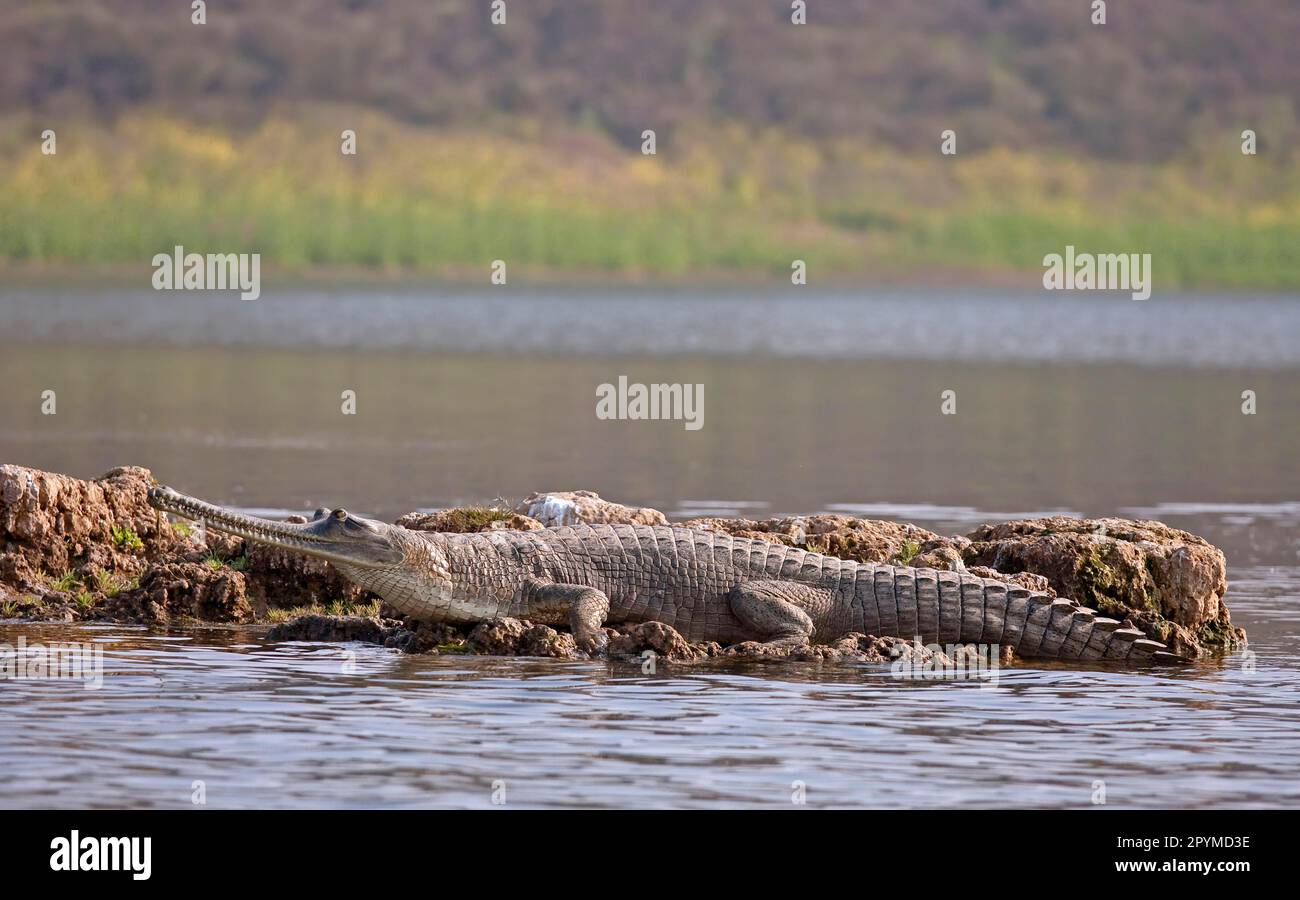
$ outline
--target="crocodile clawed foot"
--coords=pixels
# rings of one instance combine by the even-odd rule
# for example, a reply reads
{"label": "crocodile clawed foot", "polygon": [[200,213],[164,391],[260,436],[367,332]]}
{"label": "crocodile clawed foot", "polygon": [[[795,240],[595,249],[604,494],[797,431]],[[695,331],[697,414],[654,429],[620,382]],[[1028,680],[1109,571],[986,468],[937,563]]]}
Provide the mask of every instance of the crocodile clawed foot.
{"label": "crocodile clawed foot", "polygon": [[602,657],[606,655],[609,641],[609,637],[603,628],[592,632],[583,632],[574,634],[575,641],[577,648],[592,657]]}

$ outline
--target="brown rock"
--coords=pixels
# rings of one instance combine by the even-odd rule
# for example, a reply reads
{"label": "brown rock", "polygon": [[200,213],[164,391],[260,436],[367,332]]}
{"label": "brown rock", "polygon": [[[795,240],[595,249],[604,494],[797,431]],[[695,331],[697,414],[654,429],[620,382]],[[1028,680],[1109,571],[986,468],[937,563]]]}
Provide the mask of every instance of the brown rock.
{"label": "brown rock", "polygon": [[468,533],[499,530],[538,530],[544,527],[540,522],[527,516],[514,513],[509,510],[492,507],[457,507],[430,512],[411,512],[397,519],[395,524],[412,530],[451,533]]}
{"label": "brown rock", "polygon": [[657,658],[673,661],[694,661],[717,655],[718,647],[717,643],[692,644],[671,626],[658,622],[646,622],[641,624],[622,626],[614,630],[615,636],[611,639],[608,650],[610,656],[639,660],[646,651],[652,651]]}
{"label": "brown rock", "polygon": [[915,568],[926,568],[949,571],[962,572],[967,570],[960,553],[951,546],[937,546],[921,552],[907,561],[906,565]]}
{"label": "brown rock", "polygon": [[560,633],[544,625],[538,625],[506,617],[502,617],[479,623],[470,634],[468,640],[469,646],[476,652],[492,655],[511,656],[541,656],[568,659],[578,658],[578,652],[572,634]]}
{"label": "brown rock", "polygon": [[1170,644],[1179,653],[1194,656],[1210,652],[1226,652],[1244,642],[1244,631],[1233,626],[1223,599],[1227,589],[1226,565],[1223,553],[1202,538],[1157,522],[1110,518],[1082,520],[1059,516],[986,525],[972,531],[964,556],[967,565],[987,566],[1004,573],[1028,572],[1044,577],[1056,592],[1118,619],[1129,618],[1151,638]]}
{"label": "brown rock", "polygon": [[305,641],[338,642],[357,641],[382,645],[389,633],[378,619],[358,616],[333,616],[310,614],[273,626],[266,634],[267,641]]}
{"label": "brown rock", "polygon": [[374,597],[341,574],[329,562],[273,546],[241,541],[232,558],[239,559],[241,555],[247,558],[245,572],[248,582],[248,595],[260,612],[273,608],[290,609],[302,606],[326,605],[334,601],[343,601],[354,604],[365,603]]}
{"label": "brown rock", "polygon": [[150,559],[193,549],[193,544],[173,529],[146,503],[146,492],[154,481],[149,470],[136,467],[116,468],[93,482],[14,465],[0,465],[0,577],[15,588],[40,592],[47,589],[42,573],[56,576],[68,573],[87,583],[100,571],[128,580],[142,573]]}
{"label": "brown rock", "polygon": [[445,623],[418,622],[408,619],[400,626],[388,629],[383,642],[384,646],[398,649],[405,653],[417,654],[462,653],[472,652],[467,643],[465,633],[457,626]]}
{"label": "brown rock", "polygon": [[[370,597],[322,561],[208,531],[206,543],[173,527],[147,504],[146,493],[154,480],[146,468],[117,468],[92,481],[5,464],[0,469],[0,598],[22,617],[66,620],[110,617],[161,623],[178,617],[247,622],[253,609],[364,601]],[[963,537],[943,537],[912,525],[825,514],[756,520],[700,519],[686,524],[861,561],[962,570],[1069,597],[1116,618],[1129,619],[1149,636],[1185,655],[1227,651],[1244,642],[1244,632],[1232,625],[1223,598],[1227,588],[1224,554],[1197,536],[1157,523],[1111,519],[1081,520],[1059,517],[986,525]],[[521,507],[542,520],[503,509],[467,507],[405,516],[398,522],[411,528],[455,532],[507,529],[533,530],[548,525],[576,522],[665,523],[662,512],[613,504],[588,491],[532,495]],[[511,653],[572,656],[572,638],[542,626],[527,626],[528,637],[499,624],[478,635],[490,645],[495,639]],[[710,655],[710,650],[674,641],[668,632],[642,626],[617,638],[619,647],[653,649],[665,657]],[[384,639],[415,648],[456,642],[412,626],[407,637],[389,633]],[[827,649],[799,651],[817,658],[873,651],[839,642]],[[212,555],[230,564],[214,568],[204,562]],[[747,651],[770,658],[773,648],[751,649]]]}
{"label": "brown rock", "polygon": [[549,492],[532,494],[516,507],[516,511],[533,518],[546,527],[581,524],[631,524],[662,525],[667,524],[667,519],[662,512],[647,507],[631,507],[604,500],[596,493],[589,491],[574,491],[570,492]]}
{"label": "brown rock", "polygon": [[892,662],[899,659],[915,661],[919,664],[930,661],[935,655],[931,650],[899,637],[878,637],[851,632],[828,645],[789,646],[771,645],[753,641],[745,642],[723,649],[722,656],[739,659],[780,660],[811,662],[849,662],[879,664]]}
{"label": "brown rock", "polygon": [[780,517],[757,521],[742,519],[709,518],[692,520],[685,523],[687,527],[721,531],[735,536],[772,541],[811,551],[867,563],[891,563],[897,565],[911,565],[914,558],[924,552],[952,546],[955,540],[960,545],[963,539],[947,539],[914,525],[865,519],[837,514],[819,514],[807,516]]}
{"label": "brown rock", "polygon": [[1023,587],[1029,590],[1045,593],[1053,597],[1057,596],[1048,579],[1044,576],[1028,572],[1021,572],[1014,574],[1003,573],[985,566],[974,566],[967,569],[968,573],[983,578],[988,578]]}
{"label": "brown rock", "polygon": [[881,637],[862,635],[856,635],[858,647],[866,656],[865,661],[880,663],[891,662],[896,660],[913,661],[917,663],[927,663],[935,657],[934,651],[901,637]]}
{"label": "brown rock", "polygon": [[216,568],[194,563],[166,563],[151,567],[141,579],[139,587],[121,592],[107,601],[106,612],[118,621],[132,621],[150,624],[165,624],[177,619],[197,619],[220,622],[247,622],[253,620],[253,611],[245,594],[245,582],[243,574],[225,567]]}

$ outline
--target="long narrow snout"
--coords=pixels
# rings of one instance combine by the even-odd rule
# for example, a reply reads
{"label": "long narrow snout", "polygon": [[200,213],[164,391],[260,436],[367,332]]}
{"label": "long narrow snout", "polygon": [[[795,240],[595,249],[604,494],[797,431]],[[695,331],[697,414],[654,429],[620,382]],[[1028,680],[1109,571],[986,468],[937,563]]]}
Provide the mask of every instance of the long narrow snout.
{"label": "long narrow snout", "polygon": [[203,522],[208,526],[227,533],[253,540],[302,549],[311,549],[311,545],[324,545],[330,543],[328,539],[313,533],[310,525],[278,522],[238,513],[180,493],[165,485],[149,489],[148,503],[156,509]]}
{"label": "long narrow snout", "polygon": [[366,567],[382,567],[402,562],[404,558],[399,529],[384,523],[349,514],[345,509],[319,510],[313,521],[303,524],[279,522],[235,512],[180,493],[166,486],[157,486],[148,491],[148,501],[155,509],[204,522],[208,527],[253,541],[296,551],[343,565]]}

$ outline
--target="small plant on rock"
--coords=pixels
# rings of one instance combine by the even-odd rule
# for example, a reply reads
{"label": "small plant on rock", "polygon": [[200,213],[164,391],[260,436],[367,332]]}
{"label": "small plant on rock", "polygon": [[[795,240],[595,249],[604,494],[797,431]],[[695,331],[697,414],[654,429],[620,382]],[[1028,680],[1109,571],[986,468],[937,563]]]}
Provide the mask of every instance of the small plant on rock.
{"label": "small plant on rock", "polygon": [[50,586],[52,590],[59,592],[69,592],[81,586],[79,579],[72,571],[69,570],[64,572],[56,578],[46,577],[46,583]]}
{"label": "small plant on rock", "polygon": [[110,598],[117,596],[126,586],[126,583],[120,578],[102,570],[95,574],[95,584],[97,589],[106,596]]}
{"label": "small plant on rock", "polygon": [[130,552],[142,550],[144,546],[143,541],[129,526],[120,526],[114,525],[111,529],[113,541],[118,548]]}
{"label": "small plant on rock", "polygon": [[920,545],[912,541],[905,541],[896,555],[899,566],[908,566],[920,552]]}

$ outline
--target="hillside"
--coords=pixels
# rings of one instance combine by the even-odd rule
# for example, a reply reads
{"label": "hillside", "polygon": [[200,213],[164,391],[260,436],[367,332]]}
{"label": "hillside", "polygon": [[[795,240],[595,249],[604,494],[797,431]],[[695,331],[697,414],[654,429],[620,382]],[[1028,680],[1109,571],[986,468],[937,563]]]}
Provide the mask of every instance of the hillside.
{"label": "hillside", "polygon": [[[207,25],[192,25],[188,3],[118,0],[102,4],[3,4],[0,41],[0,259],[73,263],[132,262],[172,243],[257,247],[274,263],[296,268],[327,263],[474,272],[497,256],[534,269],[650,276],[742,270],[778,274],[796,255],[849,278],[886,268],[920,272],[946,268],[1028,269],[1068,242],[1147,250],[1154,253],[1166,284],[1277,287],[1300,285],[1294,249],[1300,236],[1300,4],[1257,0],[1111,0],[1106,26],[1093,26],[1084,0],[810,0],[807,26],[791,26],[786,0],[510,0],[506,26],[490,25],[488,0],[227,2],[210,4]],[[360,153],[344,160],[337,151],[342,128],[358,129]],[[41,156],[36,137],[47,127],[59,133],[59,155]],[[1239,134],[1247,126],[1259,132],[1259,157],[1242,157]],[[949,128],[960,136],[956,158],[938,154],[939,134]],[[657,131],[658,156],[640,155],[641,132]]]}

